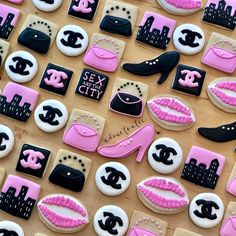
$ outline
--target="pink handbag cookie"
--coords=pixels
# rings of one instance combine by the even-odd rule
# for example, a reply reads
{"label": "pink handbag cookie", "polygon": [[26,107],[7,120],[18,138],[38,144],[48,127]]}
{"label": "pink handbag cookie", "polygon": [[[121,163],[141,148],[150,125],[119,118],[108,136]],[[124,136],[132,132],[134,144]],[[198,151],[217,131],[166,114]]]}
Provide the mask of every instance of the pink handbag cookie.
{"label": "pink handbag cookie", "polygon": [[122,41],[111,37],[95,33],[92,36],[90,43],[90,46],[85,55],[83,59],[84,63],[90,66],[104,71],[113,72],[117,69],[125,47],[125,42]]}
{"label": "pink handbag cookie", "polygon": [[217,33],[212,33],[207,46],[205,50],[204,54],[202,58],[202,63],[215,69],[217,69],[226,73],[230,74],[234,73],[234,72],[236,68],[236,40],[227,37]]}
{"label": "pink handbag cookie", "polygon": [[105,119],[92,113],[85,111],[77,109],[73,109],[73,110],[70,117],[64,132],[63,141],[67,144],[81,150],[92,152],[96,151],[105,125]]}

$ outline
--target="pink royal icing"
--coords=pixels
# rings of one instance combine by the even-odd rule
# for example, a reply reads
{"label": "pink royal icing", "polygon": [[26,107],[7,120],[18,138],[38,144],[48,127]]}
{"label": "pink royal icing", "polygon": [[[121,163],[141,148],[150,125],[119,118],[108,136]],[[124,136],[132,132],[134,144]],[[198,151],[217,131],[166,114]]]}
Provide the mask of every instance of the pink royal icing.
{"label": "pink royal icing", "polygon": [[6,0],[9,2],[16,4],[22,4],[24,0]]}
{"label": "pink royal icing", "polygon": [[159,234],[154,233],[146,229],[145,229],[138,227],[137,228],[136,226],[132,228],[130,232],[129,232],[127,236],[159,236]]}
{"label": "pink royal icing", "polygon": [[235,236],[236,234],[236,216],[231,216],[231,218],[230,216],[222,226],[220,230],[220,236]]}
{"label": "pink royal icing", "polygon": [[226,89],[231,91],[236,92],[236,80],[235,82],[233,81],[221,81],[217,83],[216,84],[215,86],[222,89]]}
{"label": "pink royal icing", "polygon": [[46,84],[55,88],[63,88],[64,86],[64,85],[61,81],[61,80],[65,80],[69,78],[68,77],[66,73],[62,71],[58,71],[53,69],[49,69],[47,72],[48,75],[50,75],[50,78],[45,78],[44,81]]}
{"label": "pink royal icing", "polygon": [[233,195],[236,196],[236,176],[234,176],[230,181],[226,187],[227,192],[228,192]]}
{"label": "pink royal icing", "polygon": [[[16,9],[17,8],[10,7],[6,5],[0,4],[0,20],[2,17],[2,20],[0,22],[1,27],[2,25],[6,20],[8,17],[9,19],[9,14],[13,14],[15,16],[11,19],[13,20],[9,23],[13,26],[15,26],[20,16],[20,10]],[[18,2],[17,0],[16,2]]]}
{"label": "pink royal icing", "polygon": [[196,71],[183,70],[180,72],[183,76],[185,73],[185,78],[183,79],[181,78],[178,80],[179,84],[180,84],[185,87],[189,87],[192,88],[200,86],[198,82],[194,82],[195,78],[201,79],[200,78],[202,77],[200,73]]}
{"label": "pink royal icing", "polygon": [[74,5],[72,8],[73,10],[77,12],[81,12],[87,14],[91,12],[92,12],[92,8],[87,6],[89,6],[89,2],[91,4],[95,3],[95,0],[76,0],[76,2],[79,2],[78,6]]}
{"label": "pink royal icing", "polygon": [[201,0],[166,0],[166,2],[176,7],[177,8],[190,10],[193,9],[197,9],[201,7],[202,5],[202,4]]}

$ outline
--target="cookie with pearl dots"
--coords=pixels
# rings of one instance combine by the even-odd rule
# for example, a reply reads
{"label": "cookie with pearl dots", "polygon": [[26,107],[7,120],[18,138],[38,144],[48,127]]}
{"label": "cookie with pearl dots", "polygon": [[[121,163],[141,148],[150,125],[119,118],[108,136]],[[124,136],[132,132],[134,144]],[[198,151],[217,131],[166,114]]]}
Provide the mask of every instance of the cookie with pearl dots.
{"label": "cookie with pearl dots", "polygon": [[127,236],[140,235],[156,235],[165,236],[166,234],[168,223],[165,221],[151,215],[144,213],[140,211],[135,210],[133,213],[130,223],[128,232]]}
{"label": "cookie with pearl dots", "polygon": [[90,170],[92,161],[89,159],[83,156],[73,152],[67,151],[69,150],[60,149],[57,154],[55,161],[53,165],[51,173],[49,177],[49,181],[52,183],[75,192],[80,192],[82,191],[88,177]]}
{"label": "cookie with pearl dots", "polygon": [[6,58],[7,54],[9,50],[10,45],[7,41],[0,39],[0,67],[2,66]]}

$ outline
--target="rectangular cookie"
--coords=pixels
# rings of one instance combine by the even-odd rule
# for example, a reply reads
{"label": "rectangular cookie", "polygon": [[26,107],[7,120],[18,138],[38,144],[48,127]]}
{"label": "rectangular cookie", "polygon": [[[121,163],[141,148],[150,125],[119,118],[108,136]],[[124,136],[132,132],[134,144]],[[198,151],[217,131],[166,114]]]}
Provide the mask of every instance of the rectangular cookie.
{"label": "rectangular cookie", "polygon": [[197,233],[195,233],[186,229],[180,228],[176,228],[174,232],[174,235],[172,236],[203,236]]}

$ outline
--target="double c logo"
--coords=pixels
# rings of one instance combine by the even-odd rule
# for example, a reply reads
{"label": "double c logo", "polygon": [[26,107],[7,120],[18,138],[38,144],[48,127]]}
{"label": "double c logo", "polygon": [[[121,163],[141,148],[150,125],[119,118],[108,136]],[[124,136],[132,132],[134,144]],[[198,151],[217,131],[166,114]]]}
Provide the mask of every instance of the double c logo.
{"label": "double c logo", "polygon": [[40,120],[44,122],[54,126],[59,125],[59,121],[57,120],[55,120],[56,115],[60,116],[59,117],[63,116],[62,112],[60,110],[49,105],[45,106],[43,106],[43,110],[47,112],[46,113],[45,115],[43,114],[39,114],[39,116]]}
{"label": "double c logo", "polygon": [[195,39],[197,38],[202,39],[202,35],[200,33],[192,31],[188,29],[185,29],[180,32],[183,34],[185,34],[185,37],[183,38],[180,37],[178,40],[182,45],[192,47],[194,48],[199,46],[199,43],[195,43]]}
{"label": "double c logo", "polygon": [[4,139],[5,140],[9,140],[9,136],[5,133],[1,132],[0,135],[0,151],[4,151],[6,149],[6,145],[2,145]]}
{"label": "double c logo", "polygon": [[61,39],[61,42],[64,46],[69,47],[76,48],[80,48],[82,47],[81,43],[77,43],[78,39],[83,41],[84,37],[81,33],[77,32],[74,32],[70,30],[66,30],[65,32],[64,30],[64,35],[67,36],[68,34],[68,37],[66,41],[63,37],[63,39]]}
{"label": "double c logo", "polygon": [[29,75],[30,72],[27,69],[26,71],[27,66],[32,67],[33,65],[33,63],[29,60],[28,60],[18,56],[11,59],[13,60],[11,61],[16,62],[15,67],[12,65],[9,66],[9,69],[14,73],[22,75],[22,76]]}

